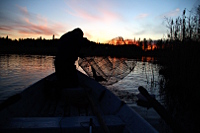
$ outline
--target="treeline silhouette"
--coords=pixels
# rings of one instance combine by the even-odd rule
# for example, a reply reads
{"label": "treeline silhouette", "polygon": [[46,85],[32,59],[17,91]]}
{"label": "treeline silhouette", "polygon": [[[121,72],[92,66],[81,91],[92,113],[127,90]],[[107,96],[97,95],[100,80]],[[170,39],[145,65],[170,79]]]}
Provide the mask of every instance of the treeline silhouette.
{"label": "treeline silhouette", "polygon": [[30,54],[47,55],[55,55],[56,53],[56,44],[58,43],[58,39],[55,39],[49,40],[38,38],[40,39],[34,39],[28,38],[26,39],[12,40],[7,36],[6,38],[2,37],[0,39],[0,53],[3,54]]}
{"label": "treeline silhouette", "polygon": [[[13,40],[9,39],[8,36],[6,38],[2,37],[0,39],[0,54],[29,54],[48,55],[56,55],[58,44],[59,46],[59,39],[53,39],[49,40],[38,38],[40,39],[28,39],[30,38],[25,39]],[[135,45],[136,44],[123,45],[119,45],[115,46],[110,44],[102,44],[93,42],[88,40],[89,42],[93,44],[92,47],[87,48],[83,48],[81,52],[81,56],[104,56],[123,57],[131,57],[140,56],[144,53],[143,52],[142,48]]]}
{"label": "treeline silhouette", "polygon": [[[159,39],[161,40],[152,41],[151,39],[147,40],[145,38],[142,41],[138,40],[131,44],[114,44],[116,45],[105,43],[97,43],[92,41],[88,41],[93,44],[92,47],[87,48],[83,48],[81,52],[82,56],[104,56],[123,57],[134,58],[140,56],[138,57],[145,56],[153,56],[158,58],[165,57],[172,54],[173,53],[175,53],[185,47],[185,46],[188,47],[188,45],[193,47],[195,43],[196,44],[200,43],[196,40],[184,40],[184,42],[181,40]],[[39,38],[37,39],[31,39],[29,38],[25,39],[13,40],[7,37],[6,38],[2,37],[0,37],[0,54],[27,54],[48,55],[56,55],[57,51],[57,48],[59,44],[59,39],[50,39],[52,40]]]}

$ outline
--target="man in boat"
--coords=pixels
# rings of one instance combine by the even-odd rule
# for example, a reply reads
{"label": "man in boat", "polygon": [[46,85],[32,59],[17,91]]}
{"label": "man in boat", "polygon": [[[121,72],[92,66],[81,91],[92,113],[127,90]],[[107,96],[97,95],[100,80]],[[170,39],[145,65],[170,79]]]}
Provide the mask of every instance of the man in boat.
{"label": "man in boat", "polygon": [[66,33],[60,37],[59,44],[58,52],[56,56],[54,64],[55,64],[55,70],[57,78],[59,82],[59,85],[61,85],[61,87],[76,87],[79,85],[78,82],[77,72],[76,70],[75,61],[78,59],[81,48],[86,47],[84,46],[89,46],[90,44],[87,38],[83,38],[83,31],[79,28],[77,28],[73,30]]}

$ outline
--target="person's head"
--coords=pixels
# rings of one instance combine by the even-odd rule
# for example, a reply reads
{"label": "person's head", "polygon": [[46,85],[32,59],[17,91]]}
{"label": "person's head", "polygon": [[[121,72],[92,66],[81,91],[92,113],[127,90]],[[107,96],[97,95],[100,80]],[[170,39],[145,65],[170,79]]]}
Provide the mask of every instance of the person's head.
{"label": "person's head", "polygon": [[79,28],[74,29],[71,33],[74,35],[72,36],[82,39],[84,34],[82,30]]}
{"label": "person's head", "polygon": [[63,43],[66,43],[66,41],[71,42],[75,42],[76,43],[77,42],[78,43],[79,41],[80,43],[83,38],[83,34],[84,35],[82,30],[79,28],[75,28],[75,29],[66,33],[60,37],[60,41]]}

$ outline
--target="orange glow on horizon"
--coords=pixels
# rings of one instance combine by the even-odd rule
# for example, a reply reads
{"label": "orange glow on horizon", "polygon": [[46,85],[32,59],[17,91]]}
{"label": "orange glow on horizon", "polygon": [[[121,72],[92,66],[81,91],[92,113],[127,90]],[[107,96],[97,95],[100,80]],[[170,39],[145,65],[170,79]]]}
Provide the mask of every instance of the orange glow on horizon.
{"label": "orange glow on horizon", "polygon": [[158,47],[154,44],[148,44],[147,49],[144,51],[154,50]]}
{"label": "orange glow on horizon", "polygon": [[118,37],[113,39],[109,41],[108,40],[108,44],[117,45],[133,45],[131,44],[137,45],[138,44],[137,41],[130,39],[126,39],[125,41],[122,37]]}

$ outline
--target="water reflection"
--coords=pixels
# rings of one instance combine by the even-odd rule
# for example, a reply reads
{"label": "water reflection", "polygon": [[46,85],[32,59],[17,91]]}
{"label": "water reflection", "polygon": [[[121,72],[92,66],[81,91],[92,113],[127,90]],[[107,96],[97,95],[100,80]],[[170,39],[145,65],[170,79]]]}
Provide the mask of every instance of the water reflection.
{"label": "water reflection", "polygon": [[[20,92],[27,87],[32,84],[50,74],[54,72],[54,56],[22,55],[1,55],[0,58],[0,100],[4,100],[8,97],[16,93]],[[123,100],[128,103],[128,102],[135,103],[135,96],[138,92],[138,86],[142,86],[148,89],[149,92],[156,95],[158,100],[160,100],[160,86],[159,82],[163,77],[159,75],[158,70],[159,72],[160,66],[157,64],[150,63],[154,60],[148,58],[148,62],[139,61],[134,59],[122,60],[128,63],[134,62],[136,64],[134,69],[122,80],[114,84],[107,86],[111,91],[117,95]],[[114,62],[113,65],[117,65],[120,69],[120,64],[116,58],[109,58],[110,61]],[[78,66],[78,69],[81,70],[80,66]]]}
{"label": "water reflection", "polygon": [[146,62],[154,62],[158,60],[154,57],[149,57],[143,56],[141,60],[141,61]]}
{"label": "water reflection", "polygon": [[137,87],[142,86],[147,89],[150,93],[155,95],[157,100],[161,102],[163,102],[163,96],[160,92],[160,89],[164,83],[161,86],[160,81],[164,81],[164,77],[161,75],[159,75],[159,70],[161,66],[151,62],[154,62],[154,60],[148,60],[148,62],[138,61],[137,62],[135,67],[133,71],[127,75],[124,79],[108,87],[111,91],[117,95],[123,100],[127,103],[131,104],[136,102],[137,98],[136,96],[139,92]]}
{"label": "water reflection", "polygon": [[1,55],[0,58],[0,100],[4,100],[8,97],[21,91],[30,85],[50,74],[54,72],[54,68],[53,61],[54,57],[53,56],[49,56],[27,55]]}

